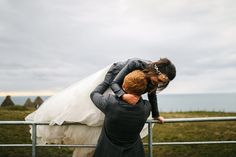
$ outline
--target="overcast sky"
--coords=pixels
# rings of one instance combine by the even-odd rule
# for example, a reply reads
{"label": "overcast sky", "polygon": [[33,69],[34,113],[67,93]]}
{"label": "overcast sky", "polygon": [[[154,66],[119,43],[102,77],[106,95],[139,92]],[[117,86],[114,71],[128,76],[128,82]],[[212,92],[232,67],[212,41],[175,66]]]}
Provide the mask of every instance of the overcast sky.
{"label": "overcast sky", "polygon": [[156,61],[161,57],[167,57],[176,65],[177,71],[177,76],[163,93],[201,93],[236,92],[236,0],[128,0],[39,0],[35,1],[29,0],[0,0],[0,95],[12,94],[13,95],[46,95],[55,93],[108,65],[117,61],[124,61],[127,59],[135,57]]}

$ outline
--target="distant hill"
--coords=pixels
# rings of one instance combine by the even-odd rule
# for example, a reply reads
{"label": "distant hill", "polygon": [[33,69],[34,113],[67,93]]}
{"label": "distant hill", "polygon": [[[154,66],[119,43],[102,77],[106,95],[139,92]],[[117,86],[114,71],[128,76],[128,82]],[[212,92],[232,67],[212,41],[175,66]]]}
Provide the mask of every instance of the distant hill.
{"label": "distant hill", "polygon": [[11,96],[7,95],[9,96],[6,96],[6,97],[3,102],[2,101],[1,107],[11,106],[15,106],[14,102],[12,101]]}
{"label": "distant hill", "polygon": [[32,102],[30,98],[28,98],[25,103],[24,106],[27,107],[35,107],[34,103]]}
{"label": "distant hill", "polygon": [[38,96],[37,96],[34,101],[33,103],[36,108],[37,108],[44,102],[42,98]]}

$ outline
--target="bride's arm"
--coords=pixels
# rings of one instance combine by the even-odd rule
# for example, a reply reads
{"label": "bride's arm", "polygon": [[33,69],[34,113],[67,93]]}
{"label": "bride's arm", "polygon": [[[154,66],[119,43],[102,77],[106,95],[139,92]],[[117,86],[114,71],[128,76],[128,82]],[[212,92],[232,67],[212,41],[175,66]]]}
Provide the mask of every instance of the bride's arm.
{"label": "bride's arm", "polygon": [[103,94],[106,90],[108,87],[108,85],[104,82],[103,82],[97,86],[90,95],[91,100],[92,100],[96,107],[102,111],[104,114],[106,111],[106,109],[109,103],[109,99],[110,95],[106,96],[103,95]]}
{"label": "bride's arm", "polygon": [[142,70],[146,67],[145,66],[146,63],[138,59],[132,59],[127,62],[127,63],[120,71],[111,83],[111,88],[114,93],[119,97],[122,97],[125,93],[121,87],[121,85],[125,76],[129,73],[133,71],[133,70],[137,70],[138,69]]}

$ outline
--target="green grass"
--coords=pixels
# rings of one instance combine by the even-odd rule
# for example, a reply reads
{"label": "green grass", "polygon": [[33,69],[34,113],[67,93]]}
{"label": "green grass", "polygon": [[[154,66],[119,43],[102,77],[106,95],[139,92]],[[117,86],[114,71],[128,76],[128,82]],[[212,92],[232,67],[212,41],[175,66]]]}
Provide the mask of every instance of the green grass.
{"label": "green grass", "polygon": [[[20,125],[16,126],[12,125],[0,125],[0,144],[21,144],[25,143],[30,144],[32,143],[31,138],[30,140],[29,126],[25,125]],[[16,106],[12,107],[0,107],[0,121],[5,120],[24,120],[24,116],[25,118],[29,113],[33,112],[33,108],[27,108],[19,106]],[[52,147],[48,148],[40,147],[38,148],[37,149],[37,157],[71,157],[72,155],[72,151],[67,148]],[[30,147],[0,147],[0,157],[31,157],[32,155],[32,148]]]}
{"label": "green grass", "polygon": [[[177,141],[181,142],[186,141],[203,141],[232,140],[236,141],[236,125],[235,121],[229,122],[205,122],[183,123],[170,123],[162,125],[156,125],[153,130],[153,142],[172,142]],[[154,147],[154,152],[153,156],[164,157],[214,157],[236,157],[236,144],[212,144],[210,145],[184,145],[162,146]],[[236,116],[236,113],[211,112],[180,112],[176,113],[164,113],[165,118],[179,118],[200,117],[207,117],[230,116]]]}
{"label": "green grass", "polygon": [[[185,141],[199,141],[232,140],[236,141],[236,123],[232,121],[233,122],[205,122],[183,123],[169,123],[161,125],[160,124],[156,124],[153,129],[153,142],[162,142]],[[164,157],[232,157],[236,157],[236,144],[213,144],[209,145],[184,145],[162,146],[153,146],[153,156]],[[29,126],[0,125],[0,144],[25,143],[31,143],[29,131]],[[33,109],[31,109],[20,107],[2,107],[0,110],[0,120],[24,120],[24,117],[33,111]],[[236,116],[236,113],[212,112],[177,112],[175,113],[161,113],[166,118],[208,117],[231,116]],[[0,157],[31,157],[31,147],[7,147],[0,147]],[[57,147],[53,148],[37,148],[37,157],[72,157],[72,151],[66,148],[60,148]],[[147,142],[147,138],[145,138],[143,142]]]}

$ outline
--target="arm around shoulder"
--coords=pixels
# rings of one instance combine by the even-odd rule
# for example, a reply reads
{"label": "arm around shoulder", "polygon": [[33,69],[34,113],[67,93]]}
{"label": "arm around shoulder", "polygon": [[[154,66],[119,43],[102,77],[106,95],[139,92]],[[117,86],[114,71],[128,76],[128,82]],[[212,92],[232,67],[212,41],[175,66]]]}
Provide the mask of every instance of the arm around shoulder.
{"label": "arm around shoulder", "polygon": [[107,84],[103,82],[104,83],[99,84],[93,91],[90,95],[90,97],[92,101],[98,109],[99,109],[103,112],[105,113],[107,105],[108,105],[107,99],[108,99],[107,97],[102,94],[106,91],[106,90],[108,87],[108,85]]}
{"label": "arm around shoulder", "polygon": [[121,85],[125,76],[129,73],[133,71],[134,70],[140,69],[144,69],[144,64],[147,64],[142,61],[138,59],[132,59],[128,60],[126,64],[117,75],[113,81],[112,80],[111,87],[112,91],[119,97],[120,97],[125,94],[125,93],[121,87]]}

